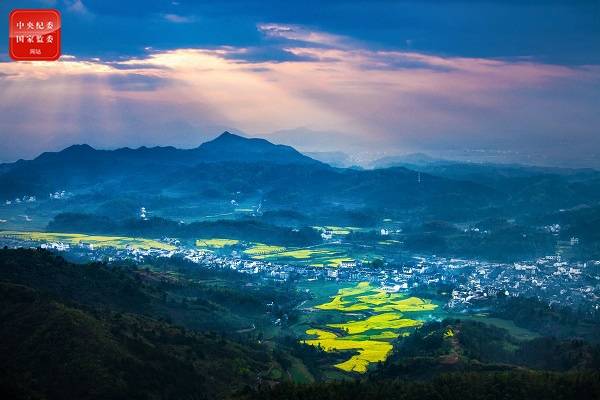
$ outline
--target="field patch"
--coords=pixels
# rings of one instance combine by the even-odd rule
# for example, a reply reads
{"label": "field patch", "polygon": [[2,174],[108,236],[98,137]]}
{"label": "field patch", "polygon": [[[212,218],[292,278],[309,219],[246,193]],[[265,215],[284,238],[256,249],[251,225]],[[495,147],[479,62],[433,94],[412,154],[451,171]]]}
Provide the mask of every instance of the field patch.
{"label": "field patch", "polygon": [[351,246],[340,244],[327,244],[319,245],[303,248],[289,248],[281,246],[270,245],[259,243],[252,243],[249,247],[244,250],[244,254],[255,260],[266,261],[277,263],[319,267],[340,267],[345,262],[350,262],[359,260],[367,262],[375,257],[368,255],[356,254]]}
{"label": "field patch", "polygon": [[328,324],[329,327],[341,329],[352,335],[362,333],[373,330],[383,331],[384,330],[396,330],[404,328],[421,326],[419,325],[423,324],[419,321],[403,317],[403,314],[399,313],[385,313],[371,316],[363,320],[355,320],[339,324]]}
{"label": "field patch", "polygon": [[109,247],[117,249],[131,249],[148,250],[153,249],[171,251],[177,248],[170,244],[151,239],[127,237],[115,236],[91,235],[72,233],[61,233],[25,231],[0,231],[0,237],[12,239],[36,242],[44,243],[57,242],[73,245],[88,245],[95,248]]}
{"label": "field patch", "polygon": [[385,360],[386,357],[393,347],[390,342],[382,341],[357,339],[351,336],[338,336],[328,331],[316,329],[310,329],[306,331],[306,335],[316,336],[316,339],[308,339],[304,341],[307,345],[320,346],[326,351],[347,350],[354,350],[358,353],[346,361],[336,364],[335,367],[345,371],[352,371],[360,373],[366,372],[369,364]]}
{"label": "field patch", "polygon": [[244,249],[244,253],[250,256],[255,259],[259,257],[267,255],[276,254],[283,252],[287,249],[282,246],[278,246],[270,245],[259,243],[253,243],[250,247],[245,250]]}
{"label": "field patch", "polygon": [[195,243],[196,247],[205,248],[209,248],[220,249],[225,247],[237,245],[239,242],[239,240],[232,239],[216,238],[212,238],[210,239],[197,239]]}
{"label": "field patch", "polygon": [[400,336],[406,336],[415,328],[421,326],[423,313],[435,310],[437,305],[427,300],[414,297],[407,297],[400,293],[390,293],[380,288],[374,287],[368,282],[361,282],[355,286],[339,289],[336,294],[330,297],[330,301],[316,305],[314,308],[323,312],[336,312],[350,318],[343,322],[330,323],[308,329],[304,333],[310,337],[303,341],[312,346],[320,346],[326,351],[340,351],[353,350],[357,353],[345,361],[334,366],[339,369],[350,372],[363,373],[367,371],[370,364],[385,360],[393,348],[392,341]]}

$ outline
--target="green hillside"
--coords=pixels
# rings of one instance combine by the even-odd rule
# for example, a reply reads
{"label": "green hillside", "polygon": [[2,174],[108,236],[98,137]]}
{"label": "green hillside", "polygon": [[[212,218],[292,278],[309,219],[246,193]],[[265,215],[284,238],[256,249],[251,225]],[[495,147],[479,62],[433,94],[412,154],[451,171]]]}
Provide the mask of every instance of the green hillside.
{"label": "green hillside", "polygon": [[220,336],[196,333],[171,325],[137,315],[108,312],[96,312],[67,305],[25,286],[2,283],[0,287],[0,344],[3,393],[11,393],[10,398],[73,399],[138,399],[147,398],[192,399],[211,398],[227,394],[247,384],[254,384],[262,372],[267,370],[270,360],[263,349],[250,347],[229,341]]}

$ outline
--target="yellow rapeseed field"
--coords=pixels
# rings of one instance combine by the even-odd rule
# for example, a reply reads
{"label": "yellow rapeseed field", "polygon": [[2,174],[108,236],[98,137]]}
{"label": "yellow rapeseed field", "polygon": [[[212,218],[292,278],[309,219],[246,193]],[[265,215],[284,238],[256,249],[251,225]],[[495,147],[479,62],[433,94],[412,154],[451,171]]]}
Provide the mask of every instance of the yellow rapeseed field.
{"label": "yellow rapeseed field", "polygon": [[374,315],[363,320],[350,321],[345,323],[335,324],[328,324],[329,327],[342,329],[350,334],[357,334],[366,332],[372,330],[378,330],[397,329],[420,326],[423,322],[407,318],[403,318],[403,315],[399,313],[385,313],[383,314]]}
{"label": "yellow rapeseed field", "polygon": [[172,245],[155,240],[142,238],[138,238],[115,236],[91,235],[72,233],[61,233],[28,231],[0,231],[0,236],[5,237],[13,237],[19,239],[37,242],[61,242],[71,245],[88,244],[98,248],[105,247],[112,247],[118,249],[124,249],[128,247],[143,250],[155,249],[171,251],[177,248]]}
{"label": "yellow rapeseed field", "polygon": [[232,246],[238,244],[239,240],[232,239],[216,238],[209,239],[198,239],[195,243],[197,247],[208,248],[214,248],[218,249],[223,248],[227,246]]}
{"label": "yellow rapeseed field", "polygon": [[[321,346],[325,351],[348,350],[354,350],[358,353],[343,362],[335,365],[339,369],[351,372],[363,373],[367,371],[369,364],[385,360],[387,356],[393,347],[391,341],[400,336],[407,336],[412,329],[422,325],[422,321],[412,318],[408,318],[402,313],[409,313],[434,310],[437,306],[429,301],[414,297],[406,297],[399,293],[389,293],[381,289],[374,287],[368,282],[361,282],[354,287],[342,288],[327,302],[314,307],[320,311],[350,313],[359,317],[340,323],[331,323],[320,329],[307,329],[305,334],[317,337],[306,339],[305,343],[316,346]],[[361,313],[365,313],[364,317],[360,318]]]}
{"label": "yellow rapeseed field", "polygon": [[359,353],[345,361],[334,366],[345,371],[362,373],[366,372],[369,364],[375,362],[384,361],[387,356],[393,347],[389,342],[370,340],[354,340],[352,336],[338,336],[328,331],[316,329],[310,329],[305,332],[309,335],[316,335],[317,339],[306,339],[305,343],[315,346],[321,346],[325,351],[346,350],[355,350]]}

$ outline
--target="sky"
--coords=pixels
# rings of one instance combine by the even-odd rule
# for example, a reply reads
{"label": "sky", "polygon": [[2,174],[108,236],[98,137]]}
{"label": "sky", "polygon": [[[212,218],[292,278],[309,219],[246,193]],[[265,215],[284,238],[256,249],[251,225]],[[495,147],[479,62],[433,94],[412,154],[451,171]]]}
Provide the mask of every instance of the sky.
{"label": "sky", "polygon": [[56,8],[62,13],[62,58],[56,62],[12,62],[8,57],[7,40],[0,41],[0,163],[32,158],[44,151],[55,151],[76,143],[87,143],[98,148],[108,148],[165,145],[192,148],[226,130],[292,145],[304,151],[342,151],[360,160],[420,151],[441,157],[600,168],[600,0],[577,1],[451,1],[303,1],[69,0],[0,1],[0,32],[8,32],[8,14],[15,8]]}

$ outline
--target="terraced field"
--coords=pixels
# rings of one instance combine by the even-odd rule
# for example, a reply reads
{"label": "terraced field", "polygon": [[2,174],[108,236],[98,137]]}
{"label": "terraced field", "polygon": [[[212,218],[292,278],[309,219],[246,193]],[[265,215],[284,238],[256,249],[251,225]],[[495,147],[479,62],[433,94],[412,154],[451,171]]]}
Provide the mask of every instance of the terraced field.
{"label": "terraced field", "polygon": [[[357,350],[359,354],[342,363],[336,364],[336,367],[345,371],[353,371],[361,373],[366,372],[369,364],[373,362],[383,361],[392,349],[392,344],[385,340],[364,340],[360,338],[355,338],[351,336],[339,336],[326,330],[314,329],[306,330],[306,334],[317,336],[317,338],[306,340],[305,343],[316,346],[319,345],[326,351],[347,350]],[[392,339],[397,337],[395,334]]]}
{"label": "terraced field", "polygon": [[357,352],[347,360],[334,366],[344,371],[362,373],[366,372],[370,364],[385,360],[387,356],[393,348],[392,341],[401,335],[408,335],[414,328],[422,325],[420,318],[435,310],[438,306],[429,301],[414,297],[407,297],[399,293],[389,293],[366,282],[362,282],[353,287],[339,289],[329,302],[317,305],[315,309],[330,313],[334,312],[341,313],[349,317],[342,323],[329,323],[324,325],[307,329],[305,333],[310,337],[303,342],[315,346],[320,346],[327,351],[351,350]]}
{"label": "terraced field", "polygon": [[142,238],[124,237],[114,236],[91,235],[72,233],[58,233],[30,231],[0,231],[0,237],[5,238],[36,242],[44,243],[53,242],[60,242],[72,245],[86,244],[91,245],[97,248],[108,247],[119,249],[124,249],[128,248],[144,250],[154,249],[171,251],[176,249],[175,246],[155,240]]}

